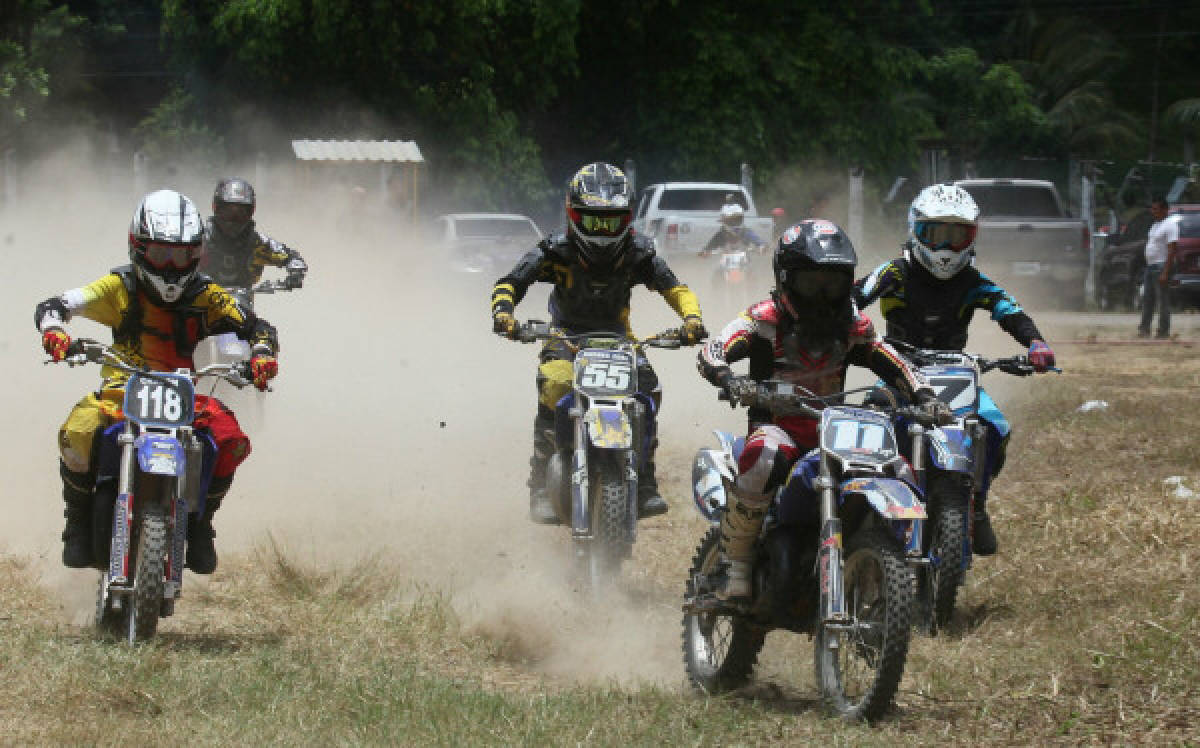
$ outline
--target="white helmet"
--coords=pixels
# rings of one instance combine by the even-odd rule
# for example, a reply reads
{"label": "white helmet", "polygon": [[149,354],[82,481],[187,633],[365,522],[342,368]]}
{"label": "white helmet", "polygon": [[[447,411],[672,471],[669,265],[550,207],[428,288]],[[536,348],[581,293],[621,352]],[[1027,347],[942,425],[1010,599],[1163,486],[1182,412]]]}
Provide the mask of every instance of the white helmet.
{"label": "white helmet", "polygon": [[722,206],[719,216],[719,221],[723,224],[731,228],[739,227],[743,224],[744,218],[744,211],[740,204],[734,203],[728,203]]}
{"label": "white helmet", "polygon": [[937,278],[944,280],[951,278],[971,263],[978,225],[979,209],[970,194],[963,188],[950,184],[936,184],[924,188],[912,202],[908,216],[908,222],[913,254],[918,262]]}
{"label": "white helmet", "polygon": [[204,252],[202,219],[193,202],[185,196],[173,190],[164,189],[146,195],[134,210],[129,231],[129,253],[140,281],[145,284],[147,293],[159,303],[169,305],[179,301],[187,285],[196,275],[200,259]]}

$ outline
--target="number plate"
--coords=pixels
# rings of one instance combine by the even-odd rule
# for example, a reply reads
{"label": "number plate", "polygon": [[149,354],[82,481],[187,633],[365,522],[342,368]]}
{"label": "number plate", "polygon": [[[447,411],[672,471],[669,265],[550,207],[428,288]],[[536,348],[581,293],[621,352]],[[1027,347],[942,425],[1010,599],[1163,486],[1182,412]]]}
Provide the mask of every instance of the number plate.
{"label": "number plate", "polygon": [[636,370],[634,357],[627,351],[595,349],[582,350],[577,356],[574,363],[575,387],[587,395],[610,396],[632,394],[636,389]]}
{"label": "number plate", "polygon": [[940,400],[948,405],[956,412],[966,409],[975,410],[977,406],[978,396],[977,379],[975,371],[969,368],[925,367],[921,369]]}
{"label": "number plate", "polygon": [[886,419],[873,417],[853,411],[826,408],[822,421],[821,444],[823,449],[846,461],[886,463],[894,459],[898,453],[894,434],[890,424]]}
{"label": "number plate", "polygon": [[190,378],[184,375],[155,372],[153,376],[138,374],[132,375],[126,386],[123,408],[126,417],[136,423],[148,426],[174,428],[190,424],[193,417],[194,390]]}

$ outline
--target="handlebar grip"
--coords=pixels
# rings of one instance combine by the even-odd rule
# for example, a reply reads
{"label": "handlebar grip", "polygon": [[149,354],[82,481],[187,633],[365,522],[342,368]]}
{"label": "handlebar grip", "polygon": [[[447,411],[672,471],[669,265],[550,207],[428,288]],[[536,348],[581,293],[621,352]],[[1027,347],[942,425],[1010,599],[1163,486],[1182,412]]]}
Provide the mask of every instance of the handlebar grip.
{"label": "handlebar grip", "polygon": [[85,341],[81,339],[74,339],[69,344],[66,351],[66,356],[71,357],[81,355],[85,353]]}

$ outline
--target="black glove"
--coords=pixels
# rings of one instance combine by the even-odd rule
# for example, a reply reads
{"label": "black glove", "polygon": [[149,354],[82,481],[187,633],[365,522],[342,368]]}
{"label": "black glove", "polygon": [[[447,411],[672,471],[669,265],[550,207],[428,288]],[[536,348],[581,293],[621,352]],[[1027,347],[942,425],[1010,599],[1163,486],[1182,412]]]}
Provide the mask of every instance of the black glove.
{"label": "black glove", "polygon": [[298,257],[294,257],[286,264],[286,271],[285,286],[290,289],[298,289],[302,287],[308,268],[305,262]]}
{"label": "black glove", "polygon": [[748,377],[731,377],[722,385],[732,408],[739,404],[750,406],[754,404],[757,391],[757,383]]}

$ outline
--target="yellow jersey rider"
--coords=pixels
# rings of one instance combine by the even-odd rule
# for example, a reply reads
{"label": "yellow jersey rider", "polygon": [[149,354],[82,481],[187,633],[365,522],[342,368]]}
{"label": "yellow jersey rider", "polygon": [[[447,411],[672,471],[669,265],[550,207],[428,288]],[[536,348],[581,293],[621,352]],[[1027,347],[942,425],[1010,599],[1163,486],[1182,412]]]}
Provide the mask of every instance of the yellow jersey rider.
{"label": "yellow jersey rider", "polygon": [[[632,227],[631,187],[623,172],[611,164],[596,162],[583,167],[570,179],[566,197],[567,233],[548,236],[493,287],[491,306],[495,332],[514,338],[518,327],[513,311],[533,282],[553,283],[549,306],[552,324],[571,334],[601,331],[629,331],[629,306],[632,287],[639,284],[659,293],[684,321],[682,329],[685,344],[695,344],[706,336],[698,302],[692,291],[679,281],[663,259],[655,253],[653,241],[634,234]],[[530,517],[536,523],[555,524],[560,521],[551,505],[544,486],[545,469],[554,448],[554,405],[571,390],[573,354],[564,345],[551,341],[542,349],[537,377],[539,403],[534,422],[533,456],[530,461]],[[663,514],[669,508],[658,492],[653,455],[658,443],[652,432],[638,482],[639,517]],[[662,400],[656,374],[644,357],[639,359],[638,388],[653,401],[655,413]]]}
{"label": "yellow jersey rider", "polygon": [[[267,322],[240,308],[226,291],[196,270],[203,250],[202,219],[191,200],[173,190],[161,190],[145,196],[133,214],[128,237],[131,264],[117,268],[96,281],[40,302],[34,316],[46,352],[57,362],[65,357],[70,339],[63,327],[75,316],[83,316],[113,329],[114,348],[136,365],[163,371],[193,367],[191,356],[197,342],[208,335],[231,332],[253,344],[251,364],[255,385],[263,390],[276,374],[278,345],[274,329]],[[64,565],[79,568],[95,563],[91,531],[93,492],[97,479],[97,434],[123,417],[121,412],[126,374],[106,367],[100,388],[81,399],[71,411],[58,433],[66,522],[63,557]],[[250,453],[250,443],[231,412],[216,399],[197,395],[195,424],[211,432],[218,450],[203,515],[189,518],[185,565],[197,573],[211,573],[217,565],[211,521],[231,483],[236,466]]]}

